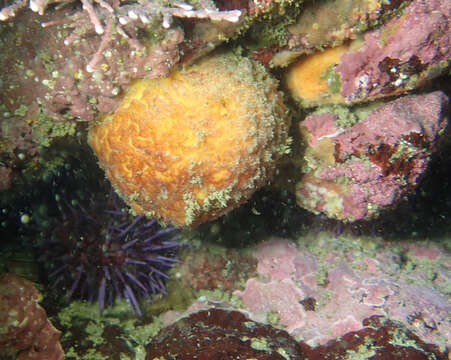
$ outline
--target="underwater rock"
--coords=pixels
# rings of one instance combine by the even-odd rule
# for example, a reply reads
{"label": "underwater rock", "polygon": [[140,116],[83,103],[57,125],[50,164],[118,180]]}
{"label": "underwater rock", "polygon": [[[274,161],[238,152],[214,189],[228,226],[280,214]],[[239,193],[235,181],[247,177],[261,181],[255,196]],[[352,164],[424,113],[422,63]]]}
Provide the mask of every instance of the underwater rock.
{"label": "underwater rock", "polygon": [[305,8],[295,23],[287,27],[289,33],[288,48],[277,54],[273,59],[274,64],[278,66],[286,65],[282,60],[287,58],[287,52],[299,54],[308,54],[326,47],[334,47],[341,44],[348,39],[355,39],[361,33],[369,29],[382,24],[387,18],[395,16],[399,12],[399,8],[405,3],[410,1],[399,0],[387,2],[382,0],[334,0],[315,3],[306,4]]}
{"label": "underwater rock", "polygon": [[[311,73],[314,66],[305,66],[305,62],[321,62],[328,52],[333,51],[333,48],[328,48],[322,53],[318,52],[304,58],[290,67],[286,75],[286,83],[294,98],[303,106],[311,106],[330,103],[351,103],[371,100],[382,97],[397,95],[422,86],[427,82],[446,72],[451,57],[450,26],[451,3],[446,0],[438,0],[428,1],[414,0],[403,10],[402,15],[393,18],[376,30],[365,33],[363,42],[358,39],[345,45],[349,48],[338,58],[330,58],[326,71]],[[314,93],[305,93],[302,88],[307,85],[302,81],[308,76],[312,77],[311,81],[318,84],[318,90]]]}
{"label": "underwater rock", "polygon": [[451,31],[451,2],[444,0],[432,0],[427,2],[415,0],[406,8],[401,16],[390,21],[380,29],[366,34],[363,46],[358,50],[344,54],[334,71],[339,77],[341,84],[340,94],[349,102],[373,99],[377,97],[396,95],[421,86],[430,80],[445,72],[448,67],[451,56],[451,43],[449,35]]}
{"label": "underwater rock", "polygon": [[[396,0],[388,2],[381,0],[330,0],[317,2],[281,1],[265,1],[249,1],[251,5],[257,4],[268,13],[262,21],[254,23],[241,45],[252,54],[252,58],[261,62],[268,67],[285,67],[301,56],[310,54],[326,48],[338,46],[349,40],[358,38],[364,32],[375,27],[380,26],[389,19],[398,15],[406,3],[411,0]],[[245,4],[245,2],[231,2]]]}
{"label": "underwater rock", "polygon": [[340,359],[361,359],[384,360],[388,359],[405,360],[447,360],[447,356],[443,353],[435,346],[430,344],[426,344],[411,332],[407,330],[402,326],[392,321],[376,316],[366,319],[363,323],[365,327],[361,330],[348,333],[338,339],[331,341],[324,345],[312,348],[302,342],[300,343],[302,348],[309,360]]}
{"label": "underwater rock", "polygon": [[41,296],[35,286],[29,281],[12,274],[4,274],[0,276],[0,357],[5,356],[20,360],[30,359],[31,360],[60,360],[64,358],[64,354],[59,340],[60,336],[60,332],[51,323],[47,318],[46,312],[39,304]]}
{"label": "underwater rock", "polygon": [[[119,97],[132,79],[145,76],[152,77],[166,76],[173,65],[179,60],[178,46],[184,37],[179,28],[161,32],[161,41],[140,49],[133,49],[129,43],[121,41],[121,35],[117,33],[98,36],[95,32],[86,13],[71,14],[64,11],[52,11],[41,16],[28,11],[17,17],[10,23],[0,23],[1,48],[0,65],[10,71],[1,73],[0,77],[3,90],[0,94],[0,106],[6,119],[13,121],[27,120],[35,130],[47,122],[90,121],[99,113],[111,112],[118,105]],[[55,130],[51,127],[45,135],[51,138]],[[54,26],[41,26],[46,23],[55,24]],[[133,35],[139,30],[134,29]]]}
{"label": "underwater rock", "polygon": [[303,175],[296,187],[296,194],[298,205],[317,214],[322,213],[331,218],[347,221],[352,221],[376,217],[383,209],[394,206],[408,193],[416,188],[430,161],[430,156],[437,148],[437,142],[447,126],[447,110],[448,98],[441,92],[435,92],[425,95],[407,96],[374,108],[355,110],[341,109],[341,113],[334,114],[333,110],[312,114],[299,124],[301,136],[305,145],[305,149],[302,169]]}
{"label": "underwater rock", "polygon": [[[259,244],[253,255],[258,259],[257,274],[247,280],[244,290],[235,291],[244,304],[243,311],[247,311],[252,321],[269,322],[277,327],[286,329],[291,335],[311,346],[328,345],[331,340],[365,328],[365,319],[375,316],[383,316],[397,322],[422,340],[438,345],[443,349],[450,348],[451,324],[447,321],[451,308],[447,298],[447,287],[451,279],[446,270],[449,257],[443,248],[430,244],[425,244],[413,248],[407,244],[401,249],[378,247],[379,242],[366,242],[359,239],[345,239],[341,242],[327,234],[320,234],[308,250],[285,239],[274,238]],[[404,267],[400,257],[402,253],[408,259]],[[433,260],[420,254],[434,254]]]}
{"label": "underwater rock", "polygon": [[146,359],[151,360],[170,357],[177,359],[198,359],[202,360],[219,359],[275,359],[296,360],[309,359],[313,360],[358,358],[363,359],[432,360],[446,360],[446,355],[439,350],[437,346],[427,344],[401,325],[395,322],[388,320],[381,316],[373,316],[363,321],[363,328],[358,331],[349,331],[338,339],[330,341],[324,345],[312,347],[303,341],[297,342],[285,331],[274,328],[270,325],[251,321],[242,312],[214,308],[194,313],[161,330],[159,334],[153,337],[147,348],[147,355]]}
{"label": "underwater rock", "polygon": [[163,329],[158,335],[153,338],[147,347],[147,360],[172,357],[179,359],[197,359],[201,360],[222,359],[294,360],[301,360],[305,358],[297,342],[289,336],[286,331],[276,329],[269,325],[260,324],[250,320],[241,312],[221,309],[209,309],[192,314]]}
{"label": "underwater rock", "polygon": [[426,343],[399,323],[387,319],[382,316],[372,316],[362,321],[361,328],[357,331],[346,329],[344,334],[338,339],[332,340],[323,345],[311,346],[305,341],[296,342],[286,331],[277,329],[268,324],[251,321],[241,312],[218,308],[208,308],[191,314],[162,329],[158,334],[151,339],[147,348],[147,355],[146,359],[151,360],[170,357],[177,359],[198,359],[202,360],[217,359],[293,359],[299,360],[306,359],[316,360],[333,359],[349,359],[353,356],[360,359],[369,359],[426,360],[446,360],[446,356],[437,346]]}
{"label": "underwater rock", "polygon": [[8,189],[11,184],[13,180],[13,170],[4,166],[0,166],[0,191]]}
{"label": "underwater rock", "polygon": [[[209,8],[215,6],[206,2],[202,6],[197,3],[187,11],[191,5],[185,4],[185,8],[165,4],[160,6],[144,3],[127,4],[116,2],[93,3],[83,9],[77,1],[69,6],[56,9],[53,5],[46,8],[50,1],[29,2],[33,9],[39,6],[39,15],[27,9],[13,11],[15,4],[24,7],[29,4],[23,1],[5,2],[0,7],[0,67],[9,70],[0,72],[0,115],[2,122],[0,129],[0,161],[8,170],[17,169],[16,156],[20,153],[24,158],[23,165],[37,169],[47,163],[42,152],[52,144],[66,142],[68,137],[82,138],[85,129],[81,123],[93,120],[100,114],[108,113],[116,109],[123,93],[134,79],[165,77],[178,61],[188,62],[211,51],[241,28],[240,10],[220,11]],[[28,175],[18,171],[12,181],[17,181]],[[173,21],[173,17],[181,18],[185,21]]]}

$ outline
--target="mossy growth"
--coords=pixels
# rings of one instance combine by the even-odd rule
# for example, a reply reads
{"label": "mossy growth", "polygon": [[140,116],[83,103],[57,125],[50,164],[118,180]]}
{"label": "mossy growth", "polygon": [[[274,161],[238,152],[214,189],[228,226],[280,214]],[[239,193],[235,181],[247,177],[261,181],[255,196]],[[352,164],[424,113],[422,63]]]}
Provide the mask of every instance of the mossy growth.
{"label": "mossy growth", "polygon": [[189,306],[196,298],[196,294],[193,289],[188,286],[182,284],[177,280],[172,279],[167,282],[166,287],[167,291],[167,295],[158,294],[154,297],[153,301],[144,305],[144,309],[148,314],[153,316],[158,315],[166,311],[173,310],[183,310],[189,307]]}
{"label": "mossy growth", "polygon": [[331,65],[331,67],[330,65],[321,77],[321,80],[327,81],[329,90],[329,92],[333,94],[337,94],[340,92],[341,88],[340,74],[339,74],[334,71],[335,67],[335,64]]}
{"label": "mossy growth", "polygon": [[247,30],[243,37],[240,37],[239,42],[237,46],[244,50],[245,53],[250,54],[254,51],[261,48],[280,47],[287,45],[288,37],[287,26],[294,23],[302,10],[302,1],[284,0],[271,1],[271,9],[260,14],[256,14],[248,19],[248,23]]}
{"label": "mossy growth", "polygon": [[383,104],[383,101],[374,101],[368,104],[349,106],[338,104],[325,105],[320,107],[312,113],[315,114],[319,114],[330,113],[334,114],[337,118],[335,125],[340,128],[345,129],[365,120],[371,112],[382,104]]}
{"label": "mossy growth", "polygon": [[68,146],[56,145],[40,149],[38,158],[29,160],[26,161],[22,169],[22,175],[25,185],[29,185],[33,182],[44,179],[48,179],[53,175],[57,173],[59,169],[67,165],[67,159],[73,154],[79,150],[77,147],[66,144]]}
{"label": "mossy growth", "polygon": [[[152,337],[156,335],[162,328],[162,323],[158,317],[139,319],[130,314],[129,305],[124,301],[117,301],[114,306],[108,308],[103,313],[99,315],[97,303],[74,301],[59,312],[55,323],[64,331],[61,339],[65,353],[66,359],[77,359],[90,360],[111,359],[112,354],[119,355],[121,359],[146,360],[146,346]],[[114,338],[115,346],[111,346],[111,338]]]}
{"label": "mossy growth", "polygon": [[60,138],[66,136],[73,136],[76,131],[76,123],[71,121],[59,122],[54,121],[53,119],[46,115],[41,111],[31,123],[32,131],[32,136],[34,141],[38,147],[49,147],[56,138]]}

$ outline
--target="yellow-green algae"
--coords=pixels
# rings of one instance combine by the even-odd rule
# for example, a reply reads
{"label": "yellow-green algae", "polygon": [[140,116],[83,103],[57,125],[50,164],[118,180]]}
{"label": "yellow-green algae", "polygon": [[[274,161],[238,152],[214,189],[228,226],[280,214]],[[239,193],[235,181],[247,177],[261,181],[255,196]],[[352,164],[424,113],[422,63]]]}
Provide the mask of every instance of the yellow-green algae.
{"label": "yellow-green algae", "polygon": [[92,344],[87,351],[80,354],[77,344],[74,344],[65,350],[67,358],[72,358],[88,360],[93,360],[108,359],[109,357],[104,355],[97,350],[96,346],[101,345],[106,341],[103,335],[105,327],[109,325],[118,325],[124,333],[122,340],[126,341],[129,348],[135,353],[131,359],[127,354],[121,353],[120,355],[121,359],[145,360],[146,351],[145,347],[153,336],[159,332],[162,326],[162,322],[156,317],[148,324],[141,324],[138,319],[130,315],[130,309],[128,303],[124,300],[120,301],[116,301],[115,305],[106,309],[103,314],[99,314],[97,303],[92,303],[75,301],[60,311],[58,315],[58,322],[62,325],[64,329],[62,337],[63,344],[66,339],[72,339],[73,334],[70,329],[87,321],[89,324],[82,329],[86,336],[84,341],[90,341]]}

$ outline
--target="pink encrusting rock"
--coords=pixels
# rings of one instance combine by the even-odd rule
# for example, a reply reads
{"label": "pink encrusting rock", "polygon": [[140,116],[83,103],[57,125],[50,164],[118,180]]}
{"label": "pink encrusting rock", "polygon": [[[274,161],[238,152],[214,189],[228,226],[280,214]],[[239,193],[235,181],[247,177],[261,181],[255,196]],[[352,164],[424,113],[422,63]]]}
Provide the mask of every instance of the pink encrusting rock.
{"label": "pink encrusting rock", "polygon": [[403,15],[392,19],[380,28],[365,34],[364,43],[357,51],[350,51],[344,54],[332,74],[338,74],[341,83],[340,94],[349,102],[367,100],[377,97],[398,94],[411,89],[419,87],[429,80],[444,72],[449,65],[449,60],[451,56],[451,39],[450,34],[451,4],[450,0],[413,0],[405,9]]}
{"label": "pink encrusting rock", "polygon": [[[0,4],[0,68],[9,70],[0,72],[0,164],[9,169],[34,168],[28,173],[17,171],[8,183],[0,188],[5,189],[22,180],[30,180],[30,172],[37,178],[40,170],[53,161],[45,151],[54,143],[60,145],[78,141],[84,137],[86,127],[80,123],[92,121],[115,110],[132,82],[138,79],[167,77],[177,63],[191,61],[211,51],[218,45],[236,33],[241,26],[240,10],[220,11],[201,9],[186,10],[178,9],[173,17],[195,17],[189,21],[189,31],[184,31],[184,24],[178,21],[172,21],[168,4],[157,6],[150,4],[128,4],[117,2],[58,8],[51,6],[45,9],[49,2],[37,0],[29,5],[35,10],[38,2],[42,8],[38,14],[33,11],[17,11],[16,6],[27,6],[25,1],[11,2],[7,1]],[[23,158],[18,165],[15,157],[19,152]],[[63,158],[65,147],[62,151],[56,151]]]}
{"label": "pink encrusting rock", "polygon": [[[375,254],[366,253],[361,242],[348,239],[351,244],[345,248],[327,234],[321,234],[314,241],[319,251],[299,248],[288,240],[275,238],[259,244],[254,254],[258,261],[258,275],[247,280],[244,290],[235,292],[241,299],[251,319],[258,321],[270,321],[273,325],[286,329],[290,334],[312,346],[322,345],[333,339],[364,328],[363,321],[373,315],[386,316],[393,320],[399,321],[425,341],[433,342],[443,347],[450,346],[451,325],[446,320],[451,308],[444,294],[435,288],[435,283],[426,281],[426,269],[409,270],[400,268],[399,256],[388,247],[377,250]],[[406,255],[413,263],[422,262],[406,248]],[[442,249],[440,255],[435,261],[438,269],[444,260]],[[449,281],[449,275],[442,274],[440,281]],[[423,245],[426,251],[430,251],[429,245]],[[411,321],[416,317],[416,322]]]}
{"label": "pink encrusting rock", "polygon": [[[133,79],[144,77],[160,77],[168,75],[172,66],[180,60],[178,46],[184,39],[181,29],[166,32],[164,37],[153,45],[138,51],[125,42],[116,31],[107,38],[96,35],[87,13],[79,12],[71,25],[67,10],[52,11],[42,16],[30,11],[23,12],[10,23],[0,22],[0,68],[9,70],[0,72],[0,157],[5,168],[18,170],[26,168],[34,168],[31,172],[16,171],[10,182],[0,187],[6,189],[14,184],[37,176],[44,167],[53,161],[48,161],[49,154],[44,155],[47,148],[55,142],[68,144],[81,127],[76,123],[93,120],[99,115],[115,110],[122,94]],[[40,23],[55,23],[55,26],[44,27]],[[64,149],[58,152],[58,156],[64,156]],[[17,158],[18,154],[23,157],[19,162]]]}
{"label": "pink encrusting rock", "polygon": [[46,312],[39,304],[41,296],[35,286],[31,282],[13,274],[4,274],[0,276],[0,357],[5,356],[21,360],[60,360],[64,358],[64,354],[60,342],[60,333],[47,318]]}
{"label": "pink encrusting rock", "polygon": [[[245,290],[236,292],[242,299],[253,319],[260,321],[271,320],[271,315],[276,315],[277,323],[285,327],[290,334],[298,336],[311,345],[323,344],[331,339],[362,328],[362,320],[373,315],[383,315],[383,311],[379,308],[385,303],[385,297],[395,292],[380,279],[374,278],[362,279],[343,262],[337,261],[337,255],[331,255],[326,262],[334,265],[329,272],[323,271],[322,267],[317,258],[307,251],[300,251],[292,244],[285,241],[273,240],[260,244],[254,256],[259,259],[258,271],[264,278],[269,277],[269,281],[251,278],[247,281]],[[340,309],[341,316],[337,316],[337,309]],[[293,270],[289,273],[285,270],[289,267]],[[286,269],[279,270],[279,265]],[[328,299],[328,293],[333,295]]]}
{"label": "pink encrusting rock", "polygon": [[323,213],[332,218],[347,221],[367,219],[377,216],[381,210],[394,205],[417,186],[430,161],[430,155],[437,149],[437,141],[447,126],[446,111],[449,99],[441,92],[434,92],[426,95],[407,96],[380,106],[370,112],[365,119],[347,128],[339,126],[338,117],[331,113],[309,115],[300,125],[300,133],[306,145],[302,170],[304,174],[296,187],[296,195],[298,205],[315,213]]}
{"label": "pink encrusting rock", "polygon": [[[19,119],[24,118],[39,124],[36,118],[48,117],[56,122],[77,121],[91,121],[99,115],[113,111],[117,108],[122,93],[127,89],[130,82],[137,78],[148,77],[152,78],[167,76],[173,65],[179,61],[179,45],[184,39],[182,30],[178,28],[163,33],[160,41],[151,46],[133,49],[129,43],[124,41],[120,34],[116,32],[98,37],[87,13],[77,12],[70,17],[66,11],[50,11],[41,17],[33,12],[26,12],[20,16],[10,25],[0,24],[0,65],[11,70],[0,75],[1,81],[10,86],[5,86],[0,94],[0,102],[9,119]],[[127,29],[131,34],[136,35],[138,29]],[[44,22],[55,26],[41,26]],[[26,36],[21,33],[22,29],[26,29]]]}

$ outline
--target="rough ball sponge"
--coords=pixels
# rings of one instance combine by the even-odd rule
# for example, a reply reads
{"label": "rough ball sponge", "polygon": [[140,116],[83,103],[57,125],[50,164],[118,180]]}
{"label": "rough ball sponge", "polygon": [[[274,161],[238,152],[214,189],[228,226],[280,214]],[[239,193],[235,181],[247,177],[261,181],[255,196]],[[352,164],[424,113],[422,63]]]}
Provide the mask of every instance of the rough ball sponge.
{"label": "rough ball sponge", "polygon": [[137,80],[129,89],[117,110],[91,126],[89,134],[89,142],[111,182],[124,199],[136,213],[155,217],[166,223],[192,227],[220,216],[244,202],[261,186],[265,184],[273,173],[276,162],[289,148],[288,128],[289,124],[287,110],[277,89],[277,81],[271,78],[263,67],[245,58],[227,54],[220,54],[208,58],[186,69],[174,72],[167,78]]}

